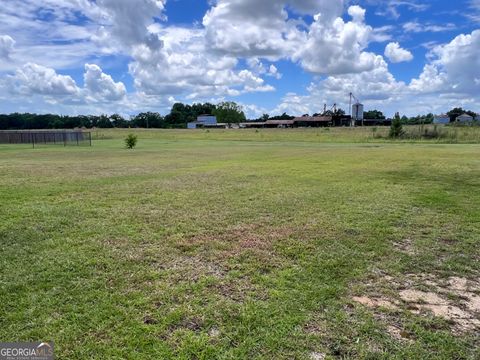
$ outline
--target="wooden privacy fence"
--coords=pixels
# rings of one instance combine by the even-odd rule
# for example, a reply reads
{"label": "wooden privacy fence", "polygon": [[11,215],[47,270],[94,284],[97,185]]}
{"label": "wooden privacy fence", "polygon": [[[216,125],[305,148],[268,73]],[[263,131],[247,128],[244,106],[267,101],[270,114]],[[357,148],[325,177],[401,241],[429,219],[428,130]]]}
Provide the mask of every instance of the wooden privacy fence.
{"label": "wooden privacy fence", "polygon": [[92,141],[91,132],[87,132],[78,130],[56,130],[42,131],[20,130],[5,130],[0,132],[0,144],[30,144],[34,147],[37,145],[61,145],[65,146],[69,145],[84,146],[92,146]]}

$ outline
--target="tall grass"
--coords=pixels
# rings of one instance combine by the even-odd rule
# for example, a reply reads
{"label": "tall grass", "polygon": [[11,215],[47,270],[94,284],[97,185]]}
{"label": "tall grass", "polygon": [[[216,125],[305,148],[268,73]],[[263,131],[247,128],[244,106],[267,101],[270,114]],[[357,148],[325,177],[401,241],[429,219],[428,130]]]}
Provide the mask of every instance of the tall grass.
{"label": "tall grass", "polygon": [[412,126],[404,127],[405,132],[402,138],[406,140],[420,141],[424,140],[435,141],[443,143],[480,143],[480,126],[438,125],[420,125],[418,126]]}
{"label": "tall grass", "polygon": [[166,130],[158,129],[96,129],[92,131],[93,140],[122,139],[131,132],[137,135],[139,139],[169,141],[209,140],[228,141],[282,142],[288,141],[303,142],[348,143],[383,142],[388,142],[392,141],[448,143],[480,143],[480,126],[456,126],[434,125],[411,125],[403,127],[404,133],[400,139],[393,140],[389,139],[389,127],[363,127],[351,128],[347,127],[337,128],[307,128],[285,129],[242,129],[238,130],[230,129],[191,130],[179,129]]}

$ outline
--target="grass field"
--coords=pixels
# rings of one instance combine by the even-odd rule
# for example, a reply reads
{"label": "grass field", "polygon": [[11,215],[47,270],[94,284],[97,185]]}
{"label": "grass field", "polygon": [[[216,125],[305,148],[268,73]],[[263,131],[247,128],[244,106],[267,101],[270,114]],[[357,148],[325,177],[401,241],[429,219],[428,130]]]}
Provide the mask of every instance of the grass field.
{"label": "grass field", "polygon": [[121,142],[127,131],[103,131],[95,133],[94,147],[0,146],[0,240],[1,244],[0,341],[54,341],[58,359],[306,359],[341,358],[364,359],[480,359],[479,275],[480,193],[480,144],[403,143],[376,142],[360,130],[263,130],[259,131],[138,131],[140,141],[136,150],[126,150]]}

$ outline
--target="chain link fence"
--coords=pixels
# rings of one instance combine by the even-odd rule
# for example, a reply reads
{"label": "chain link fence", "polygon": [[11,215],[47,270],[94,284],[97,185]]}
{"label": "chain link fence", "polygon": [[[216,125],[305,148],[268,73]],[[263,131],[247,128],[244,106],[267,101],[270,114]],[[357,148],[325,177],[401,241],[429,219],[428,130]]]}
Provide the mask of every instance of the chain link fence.
{"label": "chain link fence", "polygon": [[34,130],[5,130],[0,132],[0,144],[31,144],[33,147],[41,145],[82,146],[92,146],[92,137],[91,132],[76,130],[50,130],[46,131]]}

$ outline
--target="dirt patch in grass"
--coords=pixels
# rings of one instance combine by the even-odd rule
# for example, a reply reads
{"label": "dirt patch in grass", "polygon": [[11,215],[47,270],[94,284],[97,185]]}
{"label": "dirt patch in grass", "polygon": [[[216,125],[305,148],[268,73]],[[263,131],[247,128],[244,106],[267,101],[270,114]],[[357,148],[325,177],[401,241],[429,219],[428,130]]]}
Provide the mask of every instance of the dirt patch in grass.
{"label": "dirt patch in grass", "polygon": [[376,308],[380,307],[391,310],[395,310],[399,307],[392,301],[386,298],[378,297],[376,298],[363,296],[361,297],[356,297],[356,296],[351,299],[356,302],[366,306],[370,308]]}
{"label": "dirt patch in grass", "polygon": [[268,300],[268,294],[265,290],[253,283],[250,279],[246,277],[241,278],[225,279],[208,287],[209,291],[214,294],[235,303],[242,303],[248,298],[256,300]]}
{"label": "dirt patch in grass", "polygon": [[198,318],[193,318],[189,319],[185,319],[180,322],[176,328],[176,329],[180,328],[187,329],[191,331],[198,332],[203,328],[203,320]]}
{"label": "dirt patch in grass", "polygon": [[322,360],[326,359],[326,354],[317,352],[312,352],[309,357],[310,357],[311,360]]}
{"label": "dirt patch in grass", "polygon": [[[267,300],[269,296],[267,291],[260,285],[255,284],[252,278],[260,274],[267,273],[283,265],[282,256],[276,253],[275,248],[276,244],[294,234],[295,227],[280,226],[276,227],[253,224],[242,224],[227,228],[217,233],[192,235],[185,235],[164,241],[152,240],[137,242],[132,241],[128,238],[123,238],[112,240],[105,240],[105,245],[114,256],[136,267],[147,270],[150,276],[155,273],[160,282],[188,286],[200,283],[196,290],[200,292],[207,298],[209,294],[217,296],[221,301],[225,300],[236,303],[244,302],[247,298],[255,300]],[[155,280],[151,280],[151,284],[140,283],[128,284],[128,291],[137,290],[145,285],[155,289]]]}
{"label": "dirt patch in grass", "polygon": [[319,336],[323,336],[328,334],[327,326],[325,321],[323,318],[321,313],[314,313],[314,314],[310,320],[303,326],[303,331],[308,334]]}
{"label": "dirt patch in grass", "polygon": [[161,268],[169,273],[170,280],[178,282],[187,280],[192,283],[197,282],[201,279],[208,276],[219,279],[223,278],[228,273],[229,269],[224,265],[202,257],[203,256],[193,255],[190,256],[186,255],[184,256],[180,256],[173,259],[162,264]]}
{"label": "dirt patch in grass", "polygon": [[149,325],[154,325],[158,323],[158,320],[157,320],[151,316],[149,315],[145,315],[147,316],[144,316],[143,320],[144,324]]}
{"label": "dirt patch in grass", "polygon": [[166,272],[168,278],[168,282],[177,284],[182,283],[187,283],[192,284],[210,278],[209,282],[205,291],[233,302],[239,303],[244,302],[247,297],[255,295],[255,298],[267,298],[266,293],[262,292],[251,280],[248,276],[236,277],[231,277],[229,274],[230,268],[228,264],[206,259],[200,256],[182,256],[170,262],[165,263],[162,267]]}
{"label": "dirt patch in grass", "polygon": [[[423,316],[431,315],[445,319],[452,325],[452,333],[459,335],[480,330],[480,283],[475,280],[459,277],[452,277],[445,279],[429,274],[408,275],[402,280],[396,280],[389,277],[388,282],[390,286],[390,296],[376,295],[351,297],[354,302],[372,309],[376,312],[383,308],[392,311],[404,311]],[[397,338],[403,337],[401,328],[389,324],[387,328],[392,337]],[[371,292],[376,291],[381,293],[383,289],[370,288]],[[377,283],[382,285],[382,280]],[[369,285],[375,287],[375,283]]]}
{"label": "dirt patch in grass", "polygon": [[413,240],[408,238],[406,238],[402,240],[395,243],[394,242],[394,247],[401,252],[406,254],[409,255],[415,255],[416,251],[414,245]]}
{"label": "dirt patch in grass", "polygon": [[240,224],[228,228],[219,233],[213,234],[200,234],[184,239],[183,243],[195,246],[209,247],[215,244],[221,249],[226,257],[236,256],[244,251],[249,249],[261,252],[272,253],[275,242],[279,240],[285,239],[292,235],[295,231],[295,227],[283,226],[264,226],[257,224]]}

